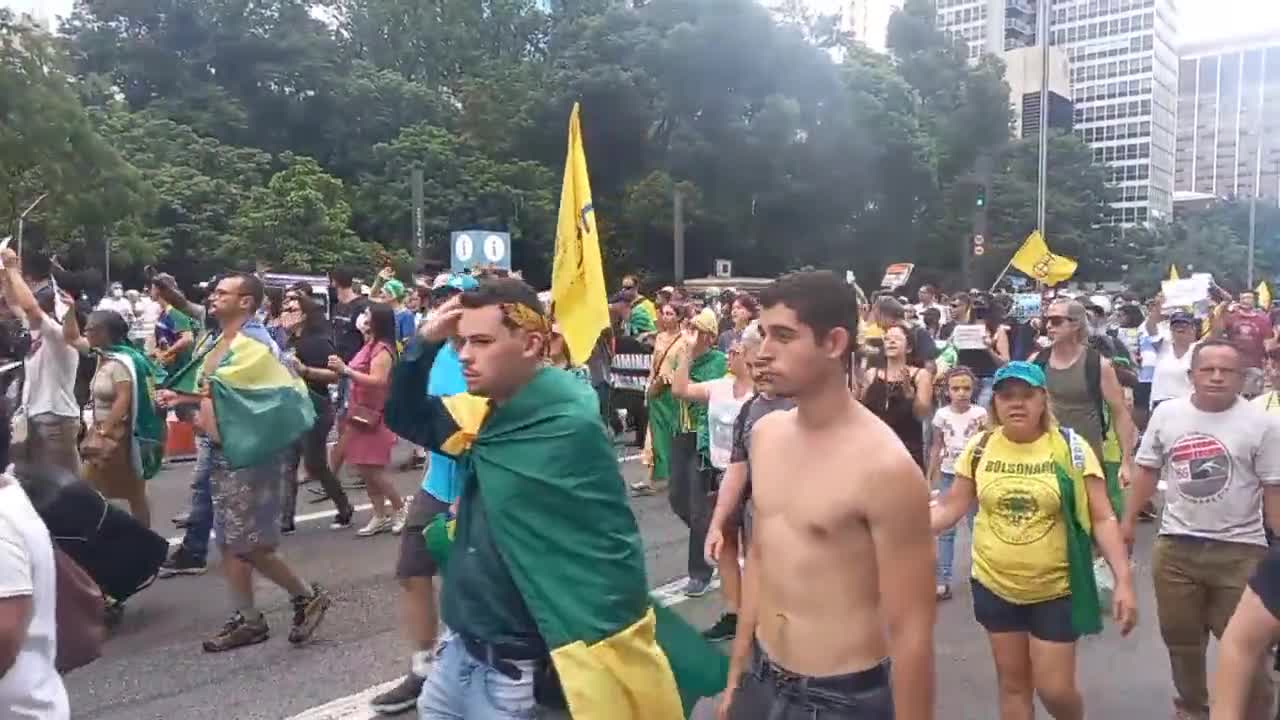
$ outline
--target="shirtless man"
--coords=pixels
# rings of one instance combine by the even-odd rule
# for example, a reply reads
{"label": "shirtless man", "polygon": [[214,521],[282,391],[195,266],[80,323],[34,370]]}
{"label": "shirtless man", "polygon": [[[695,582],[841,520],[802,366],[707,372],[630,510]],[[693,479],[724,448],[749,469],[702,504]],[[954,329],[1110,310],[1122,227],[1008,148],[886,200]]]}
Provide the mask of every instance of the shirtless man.
{"label": "shirtless man", "polygon": [[745,567],[744,596],[720,718],[797,720],[817,716],[834,720],[925,720],[933,718],[934,676],[933,539],[929,528],[928,489],[921,472],[896,436],[849,392],[846,372],[857,330],[858,306],[853,289],[830,272],[803,272],[782,277],[761,293],[763,342],[757,359],[762,387],[774,395],[794,399],[796,410],[769,414],[754,426],[750,461],[755,509],[753,534]]}

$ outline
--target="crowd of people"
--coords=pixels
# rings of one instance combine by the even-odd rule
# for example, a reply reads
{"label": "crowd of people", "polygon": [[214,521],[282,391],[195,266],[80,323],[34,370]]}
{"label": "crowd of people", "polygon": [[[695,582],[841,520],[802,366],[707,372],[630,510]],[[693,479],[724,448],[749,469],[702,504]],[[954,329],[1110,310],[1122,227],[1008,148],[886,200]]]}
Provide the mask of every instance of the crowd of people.
{"label": "crowd of people", "polygon": [[[395,573],[400,584],[409,673],[372,703],[379,713],[416,709],[423,719],[528,717],[537,703],[561,704],[580,717],[667,718],[683,713],[688,697],[719,695],[722,718],[933,718],[934,604],[954,597],[958,527],[968,528],[974,620],[989,635],[1001,720],[1033,718],[1035,699],[1058,720],[1084,718],[1084,701],[1076,683],[1076,643],[1111,620],[1126,635],[1137,625],[1136,580],[1129,558],[1139,522],[1159,522],[1152,572],[1159,633],[1170,654],[1175,718],[1273,718],[1276,703],[1264,653],[1280,639],[1280,563],[1267,553],[1272,531],[1280,530],[1280,345],[1270,313],[1250,292],[1184,308],[1122,294],[1043,293],[1036,313],[1016,317],[1008,293],[919,291],[916,304],[884,291],[869,298],[830,272],[791,273],[755,293],[728,291],[705,298],[671,285],[646,296],[633,275],[609,301],[611,321],[587,358],[572,357],[551,306],[517,276],[459,273],[417,276],[407,285],[385,269],[365,291],[350,272],[333,270],[331,305],[304,283],[269,289],[256,274],[231,273],[215,279],[202,303],[193,301],[168,274],[151,273],[145,294],[114,287],[91,312],[56,284],[47,268],[1,249],[3,297],[27,328],[21,420],[27,428],[16,462],[63,468],[126,507],[139,525],[154,524],[145,486],[163,462],[167,417],[194,426],[197,450],[184,537],[162,564],[161,577],[204,573],[213,537],[228,591],[229,619],[202,642],[206,652],[224,652],[270,639],[253,591],[256,572],[292,597],[291,644],[310,640],[333,601],[323,586],[299,575],[277,550],[293,530],[300,484],[313,481],[334,509],[333,530],[351,528],[356,513],[338,474],[349,464],[370,498],[371,512],[356,536],[400,535]],[[31,505],[5,476],[0,491],[0,621],[0,697],[24,717],[67,718],[67,697],[52,669],[52,548]],[[719,579],[724,612],[701,636],[705,643],[732,641],[728,664],[663,644],[682,622],[649,601],[639,531],[626,496],[663,493],[688,531],[686,597],[702,597]],[[611,357],[629,347],[651,360],[634,420],[647,474],[625,487],[614,451],[618,396],[609,389]],[[393,448],[400,438],[422,450],[423,482],[408,500],[389,481]],[[1223,642],[1212,694],[1205,656],[1209,633]]]}

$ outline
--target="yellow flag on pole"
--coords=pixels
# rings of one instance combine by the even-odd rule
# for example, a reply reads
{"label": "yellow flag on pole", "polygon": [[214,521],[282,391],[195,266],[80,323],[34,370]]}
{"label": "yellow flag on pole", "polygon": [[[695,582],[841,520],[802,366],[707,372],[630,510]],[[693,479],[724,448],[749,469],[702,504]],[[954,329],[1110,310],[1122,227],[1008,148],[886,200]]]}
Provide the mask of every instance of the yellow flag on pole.
{"label": "yellow flag on pole", "polygon": [[1255,293],[1257,302],[1259,307],[1264,310],[1269,310],[1272,302],[1272,294],[1266,281],[1261,281],[1257,287]]}
{"label": "yellow flag on pole", "polygon": [[1052,286],[1069,279],[1077,269],[1077,262],[1069,258],[1052,254],[1039,231],[1033,231],[1013,257],[1010,263],[1011,266],[1045,285]]}
{"label": "yellow flag on pole", "polygon": [[1171,280],[1176,280],[1180,279],[1179,273],[1177,271],[1176,265],[1171,264],[1168,279]]}
{"label": "yellow flag on pole", "polygon": [[603,330],[610,325],[600,246],[594,214],[586,160],[581,137],[579,105],[575,102],[570,117],[566,160],[556,234],[551,293],[554,318],[565,339],[573,363],[585,363]]}

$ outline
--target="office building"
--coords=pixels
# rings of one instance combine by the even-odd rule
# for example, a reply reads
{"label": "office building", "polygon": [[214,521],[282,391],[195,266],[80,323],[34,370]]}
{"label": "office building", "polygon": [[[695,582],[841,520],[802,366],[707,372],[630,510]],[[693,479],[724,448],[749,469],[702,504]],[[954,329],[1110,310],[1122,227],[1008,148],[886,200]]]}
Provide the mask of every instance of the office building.
{"label": "office building", "polygon": [[1280,39],[1273,33],[1266,37],[1249,37],[1183,46],[1180,53],[1175,191],[1181,196],[1241,197],[1280,198]]}
{"label": "office building", "polygon": [[[1108,179],[1116,191],[1106,221],[1124,225],[1170,215],[1172,208],[1175,121],[1178,65],[1174,48],[1175,0],[1046,0],[1051,3],[1049,23],[1051,45],[1061,48],[1067,56],[1075,132],[1094,150],[1095,159],[1108,165]],[[972,59],[986,52],[1003,52],[1035,45],[1038,0],[937,0],[938,26],[966,42]]]}
{"label": "office building", "polygon": [[[1006,80],[1010,87],[1010,101],[1013,109],[1014,121],[1013,135],[1017,137],[1031,137],[1039,132],[1043,53],[1040,47],[1017,47],[1005,52]],[[1048,98],[1049,106],[1048,127],[1068,132],[1072,130],[1073,117],[1068,65],[1065,53],[1059,48],[1051,46],[1049,59]]]}
{"label": "office building", "polygon": [[901,9],[902,0],[849,0],[844,16],[847,28],[852,34],[854,38],[871,49],[882,53],[887,51],[887,32],[889,20],[894,11]]}

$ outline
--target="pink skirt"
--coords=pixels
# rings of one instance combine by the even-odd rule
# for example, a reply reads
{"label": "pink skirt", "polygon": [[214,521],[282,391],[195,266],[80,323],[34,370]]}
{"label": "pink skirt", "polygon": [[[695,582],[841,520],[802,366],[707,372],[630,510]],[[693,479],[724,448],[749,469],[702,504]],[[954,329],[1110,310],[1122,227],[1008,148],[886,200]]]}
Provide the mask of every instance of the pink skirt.
{"label": "pink skirt", "polygon": [[343,416],[339,444],[342,449],[342,456],[345,464],[384,467],[391,463],[391,451],[398,437],[381,422],[375,429],[366,429],[348,422]]}

